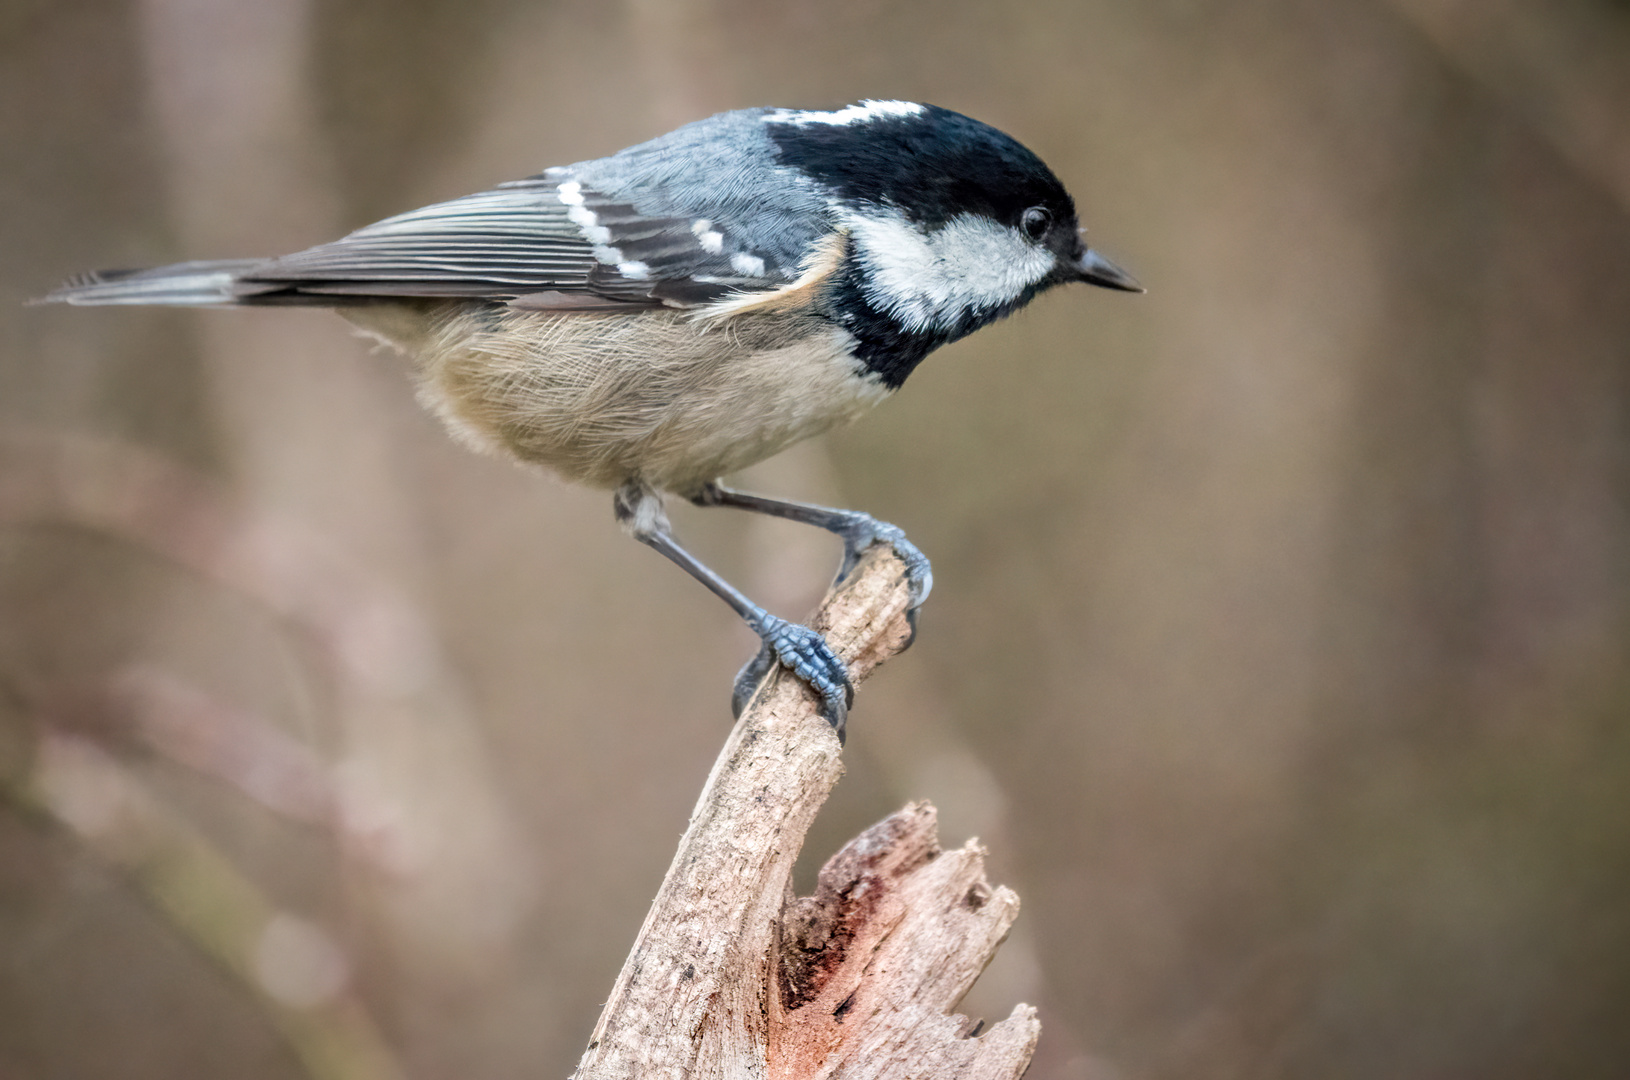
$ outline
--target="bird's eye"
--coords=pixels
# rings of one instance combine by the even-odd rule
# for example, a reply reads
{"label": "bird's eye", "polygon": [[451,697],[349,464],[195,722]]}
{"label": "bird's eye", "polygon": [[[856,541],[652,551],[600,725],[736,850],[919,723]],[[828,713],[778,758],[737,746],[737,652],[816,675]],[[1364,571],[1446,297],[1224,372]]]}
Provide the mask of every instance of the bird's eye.
{"label": "bird's eye", "polygon": [[1051,215],[1045,208],[1038,206],[1025,210],[1020,220],[1020,228],[1031,241],[1040,241],[1046,233],[1051,222]]}

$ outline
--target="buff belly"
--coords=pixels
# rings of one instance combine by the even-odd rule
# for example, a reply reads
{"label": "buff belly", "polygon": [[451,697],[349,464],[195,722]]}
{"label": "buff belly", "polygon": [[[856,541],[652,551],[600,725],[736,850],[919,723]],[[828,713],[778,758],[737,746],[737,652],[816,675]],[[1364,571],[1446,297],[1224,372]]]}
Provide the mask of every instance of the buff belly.
{"label": "buff belly", "polygon": [[835,425],[852,421],[890,393],[849,356],[847,332],[803,313],[751,312],[707,322],[680,312],[562,314],[514,311],[480,303],[388,304],[346,311],[353,322],[416,356],[421,399],[463,442],[547,467],[573,481],[612,489],[632,479],[682,495]]}

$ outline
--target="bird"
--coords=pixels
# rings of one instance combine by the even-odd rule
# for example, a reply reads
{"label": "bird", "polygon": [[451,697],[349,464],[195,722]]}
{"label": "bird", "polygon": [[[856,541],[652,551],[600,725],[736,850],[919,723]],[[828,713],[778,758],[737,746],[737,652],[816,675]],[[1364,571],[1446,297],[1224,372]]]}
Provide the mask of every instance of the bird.
{"label": "bird", "polygon": [[336,240],[282,257],[194,262],[78,275],[39,301],[75,305],[326,306],[411,359],[419,397],[459,441],[612,493],[614,516],[626,532],[676,563],[728,604],[762,640],[734,681],[731,707],[738,716],[766,674],[779,663],[817,695],[821,712],[842,741],[854,691],[845,665],[820,634],[758,605],[678,544],[665,511],[664,496],[776,516],[828,530],[843,540],[840,583],[874,542],[891,545],[907,570],[911,629],[933,582],[930,562],[899,528],[861,512],[766,497],[727,487],[721,478],[863,414],[895,393],[930,352],[1022,308],[1043,291],[1071,282],[1142,293],[1135,278],[1085,243],[1071,194],[1037,155],[999,129],[935,104],[871,99],[834,109],[751,108],[721,113],[617,152],[390,217]]}

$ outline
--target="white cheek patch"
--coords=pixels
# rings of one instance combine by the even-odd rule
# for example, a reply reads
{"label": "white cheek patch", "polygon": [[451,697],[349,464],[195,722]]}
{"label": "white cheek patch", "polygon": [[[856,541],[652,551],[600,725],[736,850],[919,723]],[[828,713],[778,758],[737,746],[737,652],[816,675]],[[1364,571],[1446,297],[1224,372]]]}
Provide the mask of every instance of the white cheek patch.
{"label": "white cheek patch", "polygon": [[857,258],[865,270],[865,291],[870,301],[910,330],[952,329],[968,312],[991,309],[1016,300],[1026,289],[1044,279],[1056,266],[1056,257],[1050,250],[1033,244],[1015,230],[981,215],[961,214],[937,230],[926,231],[894,211],[885,209],[845,215]]}

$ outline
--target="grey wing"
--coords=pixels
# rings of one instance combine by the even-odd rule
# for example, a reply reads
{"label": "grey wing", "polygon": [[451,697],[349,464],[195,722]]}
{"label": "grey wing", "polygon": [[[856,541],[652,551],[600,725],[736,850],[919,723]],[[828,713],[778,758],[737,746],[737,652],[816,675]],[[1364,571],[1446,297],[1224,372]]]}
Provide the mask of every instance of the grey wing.
{"label": "grey wing", "polygon": [[797,170],[783,166],[763,129],[771,110],[753,109],[718,114],[601,159],[548,170],[545,178],[556,181],[558,197],[572,205],[569,215],[585,229],[605,265],[624,266],[666,283],[659,294],[704,303],[731,291],[754,292],[782,287],[798,279],[838,226],[827,192]]}
{"label": "grey wing", "polygon": [[536,180],[514,182],[489,191],[407,212],[360,229],[340,240],[256,265],[238,275],[238,289],[248,302],[273,303],[280,294],[314,298],[395,297],[485,298],[502,302],[545,291],[591,305],[597,302],[618,306],[643,299],[635,296],[599,296],[594,286],[601,263],[557,196],[554,184]]}
{"label": "grey wing", "polygon": [[639,211],[631,204],[549,175],[507,183],[492,190],[415,210],[366,226],[337,241],[276,259],[184,264],[139,271],[109,271],[79,277],[44,299],[78,304],[337,305],[390,297],[479,298],[531,309],[598,311],[660,306],[695,307],[737,292],[776,288],[791,279],[777,267],[725,249],[694,218]]}
{"label": "grey wing", "polygon": [[[792,282],[828,228],[818,215],[804,215],[796,242],[773,248],[754,242],[756,234],[742,208],[726,197],[714,203],[695,199],[689,206],[673,198],[679,177],[670,170],[665,183],[646,176],[618,185],[591,180],[593,164],[556,169],[535,180],[548,184],[572,221],[591,244],[596,264],[590,271],[586,288],[599,295],[628,300],[653,300],[677,307],[698,307],[732,295],[777,289]],[[754,206],[752,211],[779,216],[775,207]]]}

